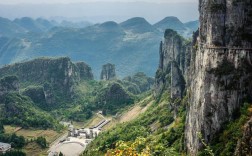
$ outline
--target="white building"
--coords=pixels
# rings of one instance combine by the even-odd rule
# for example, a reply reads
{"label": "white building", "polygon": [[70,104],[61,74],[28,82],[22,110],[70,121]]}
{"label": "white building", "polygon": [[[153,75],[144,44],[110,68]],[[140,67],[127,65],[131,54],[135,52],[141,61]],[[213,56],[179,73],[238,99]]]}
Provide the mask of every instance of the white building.
{"label": "white building", "polygon": [[11,145],[9,144],[0,142],[0,153],[5,153],[11,149]]}

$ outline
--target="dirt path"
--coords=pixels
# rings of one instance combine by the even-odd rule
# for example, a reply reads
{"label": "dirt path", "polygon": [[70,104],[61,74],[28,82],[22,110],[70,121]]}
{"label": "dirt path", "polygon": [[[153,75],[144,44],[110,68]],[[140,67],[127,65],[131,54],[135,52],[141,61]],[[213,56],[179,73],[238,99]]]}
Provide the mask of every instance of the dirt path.
{"label": "dirt path", "polygon": [[140,107],[142,106],[137,105],[132,108],[127,112],[120,117],[119,122],[121,123],[130,121],[138,117],[138,116],[146,111],[152,103],[153,101],[149,102],[145,107]]}

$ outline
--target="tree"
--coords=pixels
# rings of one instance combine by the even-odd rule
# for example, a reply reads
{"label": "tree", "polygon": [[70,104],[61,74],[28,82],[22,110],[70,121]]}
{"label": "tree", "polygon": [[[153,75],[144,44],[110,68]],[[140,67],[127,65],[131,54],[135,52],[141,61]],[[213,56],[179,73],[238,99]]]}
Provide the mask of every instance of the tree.
{"label": "tree", "polygon": [[17,136],[14,132],[10,137],[10,139],[12,147],[16,148],[20,148],[24,147],[24,146],[26,143],[25,138],[22,136]]}
{"label": "tree", "polygon": [[11,150],[13,151],[8,151],[4,154],[2,155],[0,154],[2,156],[26,156],[26,153],[22,152],[24,151],[15,150]]}
{"label": "tree", "polygon": [[0,133],[3,133],[4,132],[4,128],[1,120],[0,123]]}
{"label": "tree", "polygon": [[59,156],[64,156],[62,152],[61,153],[60,151]]}
{"label": "tree", "polygon": [[87,109],[86,114],[86,119],[90,119],[92,116],[92,111],[89,109]]}
{"label": "tree", "polygon": [[42,148],[46,148],[47,146],[46,138],[40,136],[40,138],[39,136],[36,140],[36,143],[42,147]]}

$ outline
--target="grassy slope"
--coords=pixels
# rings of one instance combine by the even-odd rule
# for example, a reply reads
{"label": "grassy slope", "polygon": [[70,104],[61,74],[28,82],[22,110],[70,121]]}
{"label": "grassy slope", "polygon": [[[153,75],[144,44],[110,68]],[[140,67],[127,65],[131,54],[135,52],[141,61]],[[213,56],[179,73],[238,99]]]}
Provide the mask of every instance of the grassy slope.
{"label": "grassy slope", "polygon": [[111,129],[115,127],[119,124],[122,123],[129,122],[135,119],[140,115],[145,112],[146,112],[148,108],[152,105],[154,101],[152,95],[150,95],[145,98],[144,98],[135,104],[131,106],[129,106],[125,108],[115,116],[111,117],[108,118],[111,119],[111,122],[104,127],[104,128],[106,131]]}

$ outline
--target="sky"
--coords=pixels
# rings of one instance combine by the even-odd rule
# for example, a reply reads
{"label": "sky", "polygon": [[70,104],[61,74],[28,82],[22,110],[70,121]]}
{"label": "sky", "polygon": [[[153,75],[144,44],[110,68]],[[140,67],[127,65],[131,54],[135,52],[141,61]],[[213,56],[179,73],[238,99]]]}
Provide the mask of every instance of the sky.
{"label": "sky", "polygon": [[0,17],[4,17],[13,20],[17,18],[25,17],[40,18],[40,17],[53,20],[84,21],[88,21],[92,23],[100,23],[108,21],[114,21],[119,23],[133,17],[143,17],[148,21],[153,24],[159,21],[168,16],[176,16],[183,22],[193,21],[198,19],[198,0],[96,0],[31,0],[0,0]]}
{"label": "sky", "polygon": [[42,3],[74,3],[93,2],[97,1],[102,2],[136,2],[136,1],[156,3],[173,3],[190,2],[196,2],[199,0],[1,0],[0,3],[1,4],[12,4],[27,3],[31,3],[35,4]]}

